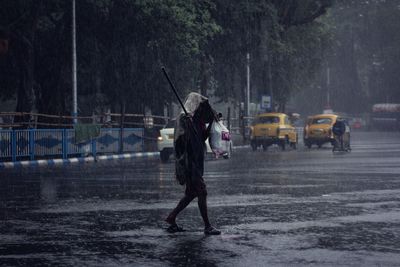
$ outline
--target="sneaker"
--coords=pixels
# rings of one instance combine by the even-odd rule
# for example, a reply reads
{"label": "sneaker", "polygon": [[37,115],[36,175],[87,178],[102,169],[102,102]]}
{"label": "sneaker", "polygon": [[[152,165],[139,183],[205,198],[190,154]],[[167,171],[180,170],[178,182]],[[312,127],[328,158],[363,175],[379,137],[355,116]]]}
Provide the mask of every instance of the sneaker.
{"label": "sneaker", "polygon": [[220,235],[221,233],[221,231],[220,231],[215,228],[211,226],[210,226],[206,228],[205,227],[204,234],[209,235]]}

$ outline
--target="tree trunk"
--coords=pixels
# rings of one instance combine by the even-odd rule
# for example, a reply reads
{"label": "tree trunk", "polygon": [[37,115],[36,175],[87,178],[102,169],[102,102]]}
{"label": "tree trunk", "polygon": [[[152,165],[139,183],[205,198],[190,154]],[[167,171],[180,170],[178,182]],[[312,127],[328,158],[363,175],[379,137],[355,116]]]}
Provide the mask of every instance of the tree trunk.
{"label": "tree trunk", "polygon": [[208,95],[207,94],[207,88],[209,79],[208,75],[207,62],[207,55],[206,57],[205,55],[201,57],[200,74],[200,80],[201,78],[200,85],[200,93],[204,96]]}
{"label": "tree trunk", "polygon": [[19,80],[17,91],[17,99],[16,112],[31,112],[35,108],[34,79],[34,42],[38,19],[43,5],[43,1],[33,1],[28,4],[30,9],[30,16],[25,28],[20,31],[16,30],[12,37],[13,37],[15,44],[15,53],[19,71]]}
{"label": "tree trunk", "polygon": [[[34,87],[34,53],[32,45],[28,43],[18,39],[19,44],[16,48],[15,53],[18,66],[18,72],[19,80],[17,90],[17,97],[16,112],[32,112],[35,106]],[[30,117],[28,116],[19,116],[14,118],[14,122],[24,122],[29,123]]]}
{"label": "tree trunk", "polygon": [[17,95],[17,101],[16,112],[28,112],[32,111],[34,105],[33,82],[33,48],[27,47],[25,51],[19,51],[22,52],[18,55],[19,69],[19,80]]}

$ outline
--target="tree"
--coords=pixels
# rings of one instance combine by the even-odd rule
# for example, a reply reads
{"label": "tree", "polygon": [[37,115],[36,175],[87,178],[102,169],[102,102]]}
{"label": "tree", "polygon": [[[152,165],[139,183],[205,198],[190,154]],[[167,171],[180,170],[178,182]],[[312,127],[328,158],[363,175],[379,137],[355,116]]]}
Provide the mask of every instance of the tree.
{"label": "tree", "polygon": [[234,1],[218,0],[216,20],[222,26],[223,32],[209,45],[212,47],[216,80],[221,87],[218,93],[222,98],[233,97],[239,99],[244,99],[245,76],[245,56],[248,51],[251,55],[251,87],[253,101],[258,102],[261,94],[273,94],[275,102],[280,105],[280,110],[285,111],[285,105],[293,91],[300,90],[313,80],[315,73],[322,61],[320,53],[315,53],[329,37],[328,28],[326,24],[314,21],[320,16],[332,5],[332,1]]}
{"label": "tree", "polygon": [[[368,1],[337,1],[328,18],[330,24],[336,26],[331,29],[335,40],[330,43],[331,47],[324,55],[325,60],[331,71],[331,81],[330,88],[332,105],[335,110],[355,113],[370,112],[372,103],[387,102],[400,102],[400,94],[398,88],[400,79],[397,73],[400,51],[399,45],[400,35],[400,18],[398,10],[398,1],[390,0],[384,1],[374,0]],[[324,70],[321,75],[322,80],[326,79]]]}
{"label": "tree", "polygon": [[[34,43],[38,26],[39,19],[43,6],[43,1],[14,1],[12,2],[3,0],[0,5],[2,6],[0,17],[1,17],[0,25],[9,33],[9,58],[7,58],[9,65],[2,65],[1,75],[3,76],[1,88],[5,88],[5,91],[9,91],[11,87],[16,87],[17,103],[17,111],[22,111],[31,112],[34,108],[34,89],[35,85],[34,72],[35,58]],[[15,83],[12,79],[16,79]]]}
{"label": "tree", "polygon": [[[293,91],[300,90],[312,81],[315,70],[321,61],[318,53],[314,53],[326,38],[326,24],[315,20],[325,13],[331,2],[327,0],[275,1],[238,0],[234,2],[225,0],[84,0],[77,1],[78,81],[80,114],[90,114],[94,111],[100,112],[107,108],[119,112],[124,109],[128,112],[143,113],[147,105],[156,113],[161,113],[165,104],[175,101],[160,71],[161,65],[166,67],[183,97],[190,90],[198,90],[205,95],[211,86],[219,96],[233,98],[242,102],[245,80],[245,53],[251,53],[253,99],[258,99],[259,95],[273,91],[276,101],[283,109]],[[1,10],[0,27],[10,32],[10,50],[6,57],[0,58],[0,74],[9,78],[0,80],[1,96],[6,97],[18,96],[18,111],[29,111],[35,108],[42,113],[68,114],[71,110],[70,100],[71,96],[71,36],[71,3],[57,0],[25,1],[20,0],[14,1],[0,0],[5,8]]]}

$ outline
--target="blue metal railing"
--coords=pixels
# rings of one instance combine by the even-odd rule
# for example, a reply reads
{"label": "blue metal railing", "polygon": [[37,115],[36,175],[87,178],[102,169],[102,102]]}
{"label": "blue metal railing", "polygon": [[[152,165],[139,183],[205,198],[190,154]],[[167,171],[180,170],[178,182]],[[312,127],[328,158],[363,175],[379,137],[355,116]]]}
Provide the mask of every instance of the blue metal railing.
{"label": "blue metal railing", "polygon": [[98,137],[85,143],[79,144],[75,144],[75,133],[74,129],[38,129],[16,130],[0,130],[0,161],[5,161],[34,160],[40,158],[61,158],[76,157],[91,155],[110,153],[133,152],[142,152],[144,147],[144,128],[124,128],[121,136],[121,128],[102,128]]}

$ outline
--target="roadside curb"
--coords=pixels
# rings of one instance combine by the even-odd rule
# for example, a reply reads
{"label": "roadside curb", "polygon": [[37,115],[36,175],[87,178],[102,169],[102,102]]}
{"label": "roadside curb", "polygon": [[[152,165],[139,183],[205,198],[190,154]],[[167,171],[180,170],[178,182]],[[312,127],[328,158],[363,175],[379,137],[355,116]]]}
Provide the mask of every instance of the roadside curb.
{"label": "roadside curb", "polygon": [[10,168],[27,167],[47,166],[64,165],[68,165],[78,163],[83,163],[99,161],[106,161],[126,159],[135,158],[143,158],[154,157],[159,156],[159,152],[140,152],[136,153],[130,153],[114,155],[102,155],[95,158],[91,156],[89,157],[72,158],[66,159],[61,159],[39,160],[28,161],[6,162],[0,162],[0,169]]}
{"label": "roadside curb", "polygon": [[241,145],[239,146],[233,146],[233,149],[239,149],[248,148],[251,146],[249,145]]}
{"label": "roadside curb", "polygon": [[[63,165],[67,165],[79,163],[81,164],[84,163],[100,161],[106,161],[126,159],[135,158],[142,158],[159,157],[159,152],[139,152],[137,153],[130,153],[114,155],[105,155],[97,156],[96,159],[92,156],[88,157],[73,158],[65,159],[59,159],[39,160],[27,161],[5,162],[0,162],[0,169],[14,168],[27,167],[50,166]],[[250,145],[242,145],[238,146],[234,146],[233,149],[237,149],[248,148]]]}

